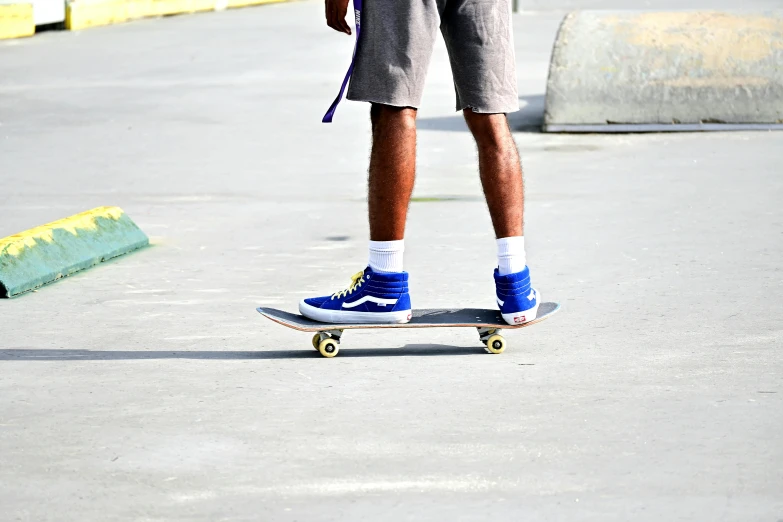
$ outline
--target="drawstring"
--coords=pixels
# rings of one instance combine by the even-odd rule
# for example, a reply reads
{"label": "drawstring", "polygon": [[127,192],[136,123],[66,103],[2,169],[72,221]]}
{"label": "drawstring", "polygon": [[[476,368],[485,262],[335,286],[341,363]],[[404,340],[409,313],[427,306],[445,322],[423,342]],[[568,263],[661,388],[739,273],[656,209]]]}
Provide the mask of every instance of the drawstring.
{"label": "drawstring", "polygon": [[324,116],[322,120],[323,123],[331,123],[336,109],[342,98],[347,85],[353,71],[357,49],[358,49],[360,33],[360,24],[362,5],[362,0],[353,0],[356,29],[356,41],[350,65],[342,84],[339,93]]}

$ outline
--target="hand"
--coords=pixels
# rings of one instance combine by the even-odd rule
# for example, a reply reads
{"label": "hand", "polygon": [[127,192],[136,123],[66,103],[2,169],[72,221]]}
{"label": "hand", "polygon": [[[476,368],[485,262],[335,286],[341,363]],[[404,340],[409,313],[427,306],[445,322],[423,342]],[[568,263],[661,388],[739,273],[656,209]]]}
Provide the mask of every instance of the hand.
{"label": "hand", "polygon": [[350,35],[352,34],[351,29],[345,20],[348,6],[348,0],[325,0],[325,13],[328,26],[337,31]]}

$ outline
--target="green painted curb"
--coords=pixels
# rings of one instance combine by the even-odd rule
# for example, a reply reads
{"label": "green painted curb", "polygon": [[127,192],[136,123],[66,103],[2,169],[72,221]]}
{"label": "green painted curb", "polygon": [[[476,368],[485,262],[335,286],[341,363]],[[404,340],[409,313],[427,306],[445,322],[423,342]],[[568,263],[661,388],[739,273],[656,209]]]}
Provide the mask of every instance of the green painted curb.
{"label": "green painted curb", "polygon": [[11,236],[0,239],[0,296],[14,297],[105,261],[149,245],[149,239],[119,207],[100,207],[95,209]]}

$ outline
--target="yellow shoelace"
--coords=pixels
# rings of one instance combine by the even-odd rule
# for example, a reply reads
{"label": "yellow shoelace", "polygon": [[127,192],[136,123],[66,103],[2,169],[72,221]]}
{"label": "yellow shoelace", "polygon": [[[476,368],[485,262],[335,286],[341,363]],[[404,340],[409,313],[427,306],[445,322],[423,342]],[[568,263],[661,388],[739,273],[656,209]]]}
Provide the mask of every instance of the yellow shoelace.
{"label": "yellow shoelace", "polygon": [[337,292],[332,295],[331,299],[338,298],[347,295],[351,293],[359,287],[364,281],[364,271],[360,271],[352,276],[350,285],[345,289]]}

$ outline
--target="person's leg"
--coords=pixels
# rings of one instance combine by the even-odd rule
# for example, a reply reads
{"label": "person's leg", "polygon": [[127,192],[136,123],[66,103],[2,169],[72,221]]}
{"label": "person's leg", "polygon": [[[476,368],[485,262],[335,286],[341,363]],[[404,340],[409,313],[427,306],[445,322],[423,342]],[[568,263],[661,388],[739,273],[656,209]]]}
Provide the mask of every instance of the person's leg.
{"label": "person's leg", "polygon": [[497,301],[504,319],[511,324],[519,324],[530,321],[536,317],[540,297],[531,285],[524,247],[524,185],[522,169],[517,148],[504,114],[477,113],[467,108],[464,112],[466,121],[475,139],[478,151],[480,178],[497,240],[498,252],[498,268],[495,274]]}
{"label": "person's leg", "polygon": [[[419,105],[434,44],[441,23],[440,12],[446,0],[401,0],[390,2],[366,1],[361,12],[361,34],[352,64],[347,99],[373,103],[371,110],[373,138],[368,184],[369,223],[370,227],[369,266],[354,276],[348,289],[328,296],[304,299],[299,305],[300,313],[315,320],[326,322],[403,323],[411,319],[411,302],[407,287],[408,277],[402,266],[403,241],[407,211],[415,177],[416,109]],[[342,3],[327,1],[327,18],[331,27],[343,31],[346,25],[339,23],[346,8]],[[335,12],[328,9],[330,3],[339,8]]]}
{"label": "person's leg", "polygon": [[385,242],[403,240],[408,207],[414,185],[416,154],[416,110],[412,108],[402,108],[373,104],[371,108],[372,134],[372,148],[370,160],[368,180],[368,199],[370,239],[376,242]]}
{"label": "person's leg", "polygon": [[463,112],[478,147],[481,180],[497,238],[522,236],[524,196],[522,174],[518,153],[505,114],[519,109],[510,5],[508,0],[450,0],[442,14],[441,28],[450,58],[456,95],[456,109]]}
{"label": "person's leg", "polygon": [[464,115],[469,128],[475,139],[478,151],[480,178],[497,239],[524,235],[524,191],[523,176],[517,147],[511,134],[505,114],[490,114],[476,113],[466,108]]}
{"label": "person's leg", "polygon": [[373,140],[368,179],[368,200],[370,229],[369,266],[352,277],[352,281],[347,289],[328,296],[303,299],[299,305],[300,313],[312,319],[325,322],[390,323],[404,323],[410,320],[412,307],[408,287],[408,274],[403,271],[402,259],[404,250],[403,241],[407,212],[415,177],[416,133],[415,124],[416,110],[373,103],[371,110],[372,134]]}
{"label": "person's leg", "polygon": [[526,265],[523,230],[524,190],[519,156],[504,114],[519,110],[511,14],[509,0],[450,0],[442,14],[441,28],[449,54],[456,92],[456,109],[464,111],[466,120],[476,140],[478,148],[481,179],[497,240],[498,252],[498,268],[495,272],[496,298],[503,318],[510,324],[526,323],[536,317],[540,295],[531,286],[529,270]]}

